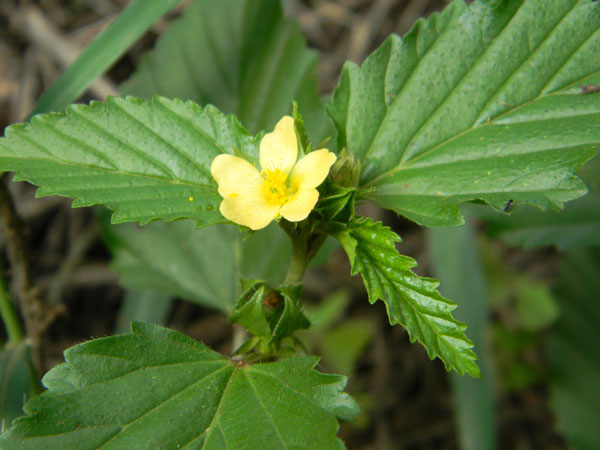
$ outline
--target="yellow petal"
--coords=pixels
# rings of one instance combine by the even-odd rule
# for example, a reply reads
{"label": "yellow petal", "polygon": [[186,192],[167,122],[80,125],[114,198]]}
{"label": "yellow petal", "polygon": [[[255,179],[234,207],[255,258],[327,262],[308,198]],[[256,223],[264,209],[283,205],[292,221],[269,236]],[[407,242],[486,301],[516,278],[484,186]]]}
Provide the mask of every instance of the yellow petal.
{"label": "yellow petal", "polygon": [[263,180],[259,172],[252,164],[241,158],[226,154],[221,154],[214,159],[211,165],[211,173],[218,184],[218,192],[224,198],[230,198],[240,196],[247,192],[256,191],[262,184]]}
{"label": "yellow petal", "polygon": [[263,196],[258,192],[253,192],[242,196],[230,198],[225,198],[220,205],[220,211],[223,216],[232,222],[249,227],[253,230],[257,230],[266,227],[279,213],[280,206],[267,203]]}
{"label": "yellow petal", "polygon": [[312,187],[308,189],[300,189],[291,197],[289,201],[282,206],[279,212],[281,216],[282,216],[289,221],[296,222],[306,219],[317,202],[319,195],[318,191]]}
{"label": "yellow petal", "polygon": [[263,170],[273,170],[278,169],[286,175],[290,172],[296,161],[298,154],[298,149],[297,140],[294,127],[294,121],[292,117],[288,116],[284,116],[278,123],[273,132],[266,134],[263,138],[260,144],[260,165]]}
{"label": "yellow petal", "polygon": [[328,175],[330,168],[334,163],[336,159],[336,155],[330,152],[326,149],[321,149],[312,152],[303,157],[294,167],[290,178],[290,186],[294,189],[301,189],[314,188],[320,185]]}

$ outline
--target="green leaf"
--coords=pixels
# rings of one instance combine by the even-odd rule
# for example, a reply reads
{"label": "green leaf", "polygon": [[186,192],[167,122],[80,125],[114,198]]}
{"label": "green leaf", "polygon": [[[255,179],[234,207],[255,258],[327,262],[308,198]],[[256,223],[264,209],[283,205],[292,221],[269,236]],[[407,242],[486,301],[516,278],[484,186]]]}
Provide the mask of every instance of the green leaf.
{"label": "green leaf", "polygon": [[391,325],[399,323],[407,329],[412,343],[417,340],[425,346],[430,358],[440,357],[448,370],[454,369],[461,374],[467,373],[473,376],[480,376],[480,371],[474,361],[476,357],[471,349],[473,345],[466,337],[464,333],[466,326],[453,318],[451,312],[456,308],[456,304],[440,295],[436,289],[439,284],[436,280],[417,276],[410,270],[417,265],[412,258],[399,254],[394,244],[401,240],[396,234],[379,222],[375,223],[370,218],[356,218],[346,225],[340,224],[332,224],[332,232],[342,245],[348,255],[352,268],[352,276],[360,272],[371,303],[381,298],[385,303]]}
{"label": "green leaf", "polygon": [[179,221],[171,223],[157,222],[141,228],[133,224],[126,224],[105,227],[105,241],[114,255],[111,267],[120,274],[123,285],[132,290],[153,290],[192,301],[222,311],[230,311],[239,294],[239,277],[236,264],[236,253],[240,244],[239,233],[234,227],[220,225],[198,230],[191,221]]}
{"label": "green leaf", "polygon": [[266,228],[250,233],[242,238],[240,245],[239,258],[239,272],[242,277],[248,279],[259,279],[267,281],[270,285],[277,285],[282,283],[285,277],[291,257],[291,241],[289,237],[278,224],[273,223]]}
{"label": "green leaf", "polygon": [[90,44],[47,91],[40,98],[33,114],[46,113],[52,111],[62,111],[68,104],[76,99],[95,78],[110,67],[128,47],[144,33],[155,22],[172,7],[178,4],[182,0],[133,0],[117,18],[97,37]]}
{"label": "green leaf", "polygon": [[475,210],[476,214],[488,223],[488,231],[490,235],[499,237],[509,244],[521,246],[527,249],[542,246],[553,245],[560,250],[569,250],[574,248],[600,244],[600,158],[596,157],[582,168],[579,174],[590,190],[584,197],[568,203],[562,212],[544,212],[532,209],[514,208],[509,215],[485,211]]}
{"label": "green leaf", "polygon": [[500,210],[510,201],[557,209],[566,201],[579,197],[586,192],[585,186],[573,174],[600,146],[600,93],[590,93],[579,86],[600,84],[600,60],[597,49],[600,42],[600,3],[589,0],[532,0],[476,1],[467,7],[462,0],[454,0],[442,13],[420,21],[403,39],[393,35],[359,67],[347,62],[329,109],[338,131],[338,147],[345,147],[362,161],[361,182],[364,197],[426,226],[458,225],[464,222],[458,206],[465,201],[482,200]]}
{"label": "green leaf", "polygon": [[600,304],[597,299],[600,288],[600,252],[598,248],[578,250],[569,254],[561,266],[561,280],[556,292],[562,316],[551,332],[548,341],[548,356],[550,364],[550,405],[557,420],[557,427],[566,437],[573,449],[582,450],[594,449],[598,447],[598,423],[600,423],[600,348],[597,344],[600,339]]}
{"label": "green leaf", "polygon": [[210,165],[215,156],[222,153],[239,154],[249,160],[255,160],[257,155],[257,140],[248,134],[234,117],[224,115],[211,106],[203,109],[194,103],[155,97],[149,101],[129,97],[125,99],[110,97],[107,103],[93,102],[90,106],[71,105],[65,114],[36,115],[29,124],[12,125],[5,130],[5,137],[0,139],[0,171],[16,171],[15,180],[25,180],[39,186],[38,196],[61,195],[75,198],[74,207],[102,204],[114,211],[112,219],[114,223],[136,221],[143,224],[158,219],[167,221],[184,218],[194,219],[199,226],[226,221],[217,210],[221,199],[217,192],[217,186],[210,173]]}
{"label": "green leaf", "polygon": [[66,363],[53,368],[43,379],[48,391],[28,402],[25,408],[28,416],[15,421],[12,429],[0,437],[0,446],[4,449],[42,449],[153,448],[253,449],[264,448],[274,449],[295,448],[343,449],[343,443],[335,437],[338,427],[336,416],[350,416],[356,413],[356,405],[350,397],[341,392],[345,385],[345,376],[321,374],[313,369],[318,358],[300,356],[272,363],[249,365],[241,362],[235,363],[182,334],[155,325],[132,323],[132,334],[97,339],[68,349],[65,353]]}
{"label": "green leaf", "polygon": [[23,411],[23,406],[26,400],[35,389],[31,389],[39,382],[36,380],[30,353],[30,346],[25,342],[21,342],[17,344],[9,343],[4,347],[0,353],[0,430],[9,424],[14,419],[24,414]]}
{"label": "green leaf", "polygon": [[329,122],[319,99],[314,72],[317,58],[316,53],[308,49],[297,24],[283,17],[280,2],[276,0],[195,0],[180,19],[174,22],[159,39],[154,50],[144,57],[137,72],[123,87],[123,92],[147,98],[155,94],[192,100],[201,104],[214,104],[225,112],[235,114],[252,133],[272,128],[282,116],[291,112],[293,98],[297,100],[311,138],[316,142],[331,134]]}
{"label": "green leaf", "polygon": [[131,290],[153,290],[172,297],[178,297],[225,312],[230,312],[240,294],[239,277],[264,279],[274,285],[282,283],[291,253],[290,239],[276,223],[243,238],[234,226],[218,225],[203,229],[196,229],[192,221],[178,221],[170,223],[157,222],[141,227],[134,224],[111,225],[102,219],[105,243],[113,254],[111,268],[120,274],[122,285]]}

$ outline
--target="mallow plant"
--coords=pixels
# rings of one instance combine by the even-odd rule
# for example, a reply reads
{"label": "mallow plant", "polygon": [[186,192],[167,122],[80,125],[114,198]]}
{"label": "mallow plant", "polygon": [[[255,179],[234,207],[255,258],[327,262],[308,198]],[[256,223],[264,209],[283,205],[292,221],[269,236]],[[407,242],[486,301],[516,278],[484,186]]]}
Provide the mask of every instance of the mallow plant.
{"label": "mallow plant", "polygon": [[[153,290],[189,300],[225,313],[232,324],[244,329],[232,354],[221,354],[176,331],[149,323],[131,322],[131,333],[94,339],[65,350],[65,362],[51,369],[42,379],[45,391],[26,402],[23,416],[6,426],[0,438],[2,449],[138,449],[345,449],[337,435],[340,420],[353,420],[360,407],[345,391],[346,377],[317,370],[319,355],[308,355],[297,331],[312,326],[303,309],[303,275],[326,241],[338,243],[346,254],[353,274],[361,277],[370,303],[384,302],[391,325],[405,328],[411,340],[425,347],[430,358],[440,358],[448,371],[471,377],[481,376],[465,325],[452,316],[457,304],[438,293],[438,281],[414,274],[415,260],[398,252],[400,237],[384,224],[356,214],[356,205],[369,201],[426,227],[459,226],[465,222],[459,206],[475,201],[505,214],[523,205],[556,210],[588,191],[575,174],[600,146],[600,2],[581,0],[454,0],[440,13],[418,21],[405,37],[392,35],[360,65],[346,62],[334,91],[323,100],[318,94],[314,72],[317,56],[308,49],[296,23],[284,17],[278,0],[197,0],[167,30],[122,89],[123,97],[67,106],[65,113],[35,114],[28,123],[9,126],[0,140],[0,169],[39,187],[37,196],[58,195],[74,198],[73,207],[102,205],[113,212],[105,238],[114,255],[113,265],[127,288]],[[4,298],[3,319],[13,341],[23,334]]]}

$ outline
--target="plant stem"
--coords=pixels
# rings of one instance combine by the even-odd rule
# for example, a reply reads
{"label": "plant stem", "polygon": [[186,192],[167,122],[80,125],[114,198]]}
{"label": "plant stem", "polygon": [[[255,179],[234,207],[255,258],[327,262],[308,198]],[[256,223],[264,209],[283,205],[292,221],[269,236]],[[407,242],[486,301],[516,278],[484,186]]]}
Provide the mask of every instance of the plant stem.
{"label": "plant stem", "polygon": [[309,261],[308,254],[308,244],[307,233],[300,229],[299,229],[297,233],[288,233],[292,240],[292,256],[284,282],[285,284],[292,285],[297,285],[301,283]]}
{"label": "plant stem", "polygon": [[9,294],[7,285],[2,275],[3,269],[0,264],[0,315],[5,326],[9,341],[14,344],[17,344],[23,341],[24,335],[19,318]]}
{"label": "plant stem", "polygon": [[284,283],[290,285],[297,285],[301,283],[307,268],[310,261],[316,254],[328,236],[320,233],[311,233],[308,227],[302,225],[296,228],[282,223],[282,227],[290,237],[292,241],[292,258],[285,278]]}
{"label": "plant stem", "polygon": [[33,285],[29,262],[27,257],[26,244],[23,234],[23,225],[14,205],[13,200],[7,185],[8,180],[6,172],[0,178],[0,230],[5,235],[8,256],[12,274],[11,291],[18,302],[24,322],[26,335],[31,345],[32,359],[37,370],[39,372],[43,366],[41,348],[42,337],[44,329],[47,325],[45,321],[45,308],[39,296],[39,292]]}

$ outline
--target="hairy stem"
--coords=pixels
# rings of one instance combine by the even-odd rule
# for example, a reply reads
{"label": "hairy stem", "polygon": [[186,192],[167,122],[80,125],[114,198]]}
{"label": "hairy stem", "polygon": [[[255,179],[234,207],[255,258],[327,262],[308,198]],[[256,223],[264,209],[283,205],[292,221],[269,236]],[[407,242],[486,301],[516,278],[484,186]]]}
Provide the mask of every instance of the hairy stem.
{"label": "hairy stem", "polygon": [[306,233],[300,232],[294,236],[290,235],[292,239],[292,255],[289,267],[285,278],[284,283],[290,285],[296,285],[301,283],[309,261],[308,252],[308,245]]}
{"label": "hairy stem", "polygon": [[301,283],[307,268],[310,261],[316,254],[325,241],[327,236],[324,234],[311,233],[306,225],[302,225],[295,227],[288,223],[281,225],[292,240],[292,258],[285,278],[284,283],[290,285],[297,285]]}

